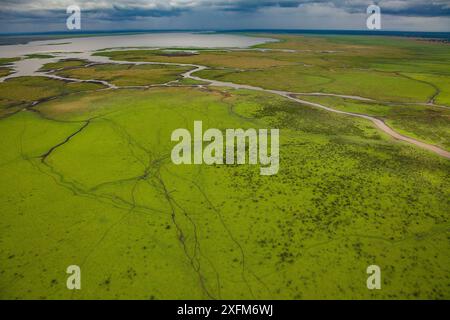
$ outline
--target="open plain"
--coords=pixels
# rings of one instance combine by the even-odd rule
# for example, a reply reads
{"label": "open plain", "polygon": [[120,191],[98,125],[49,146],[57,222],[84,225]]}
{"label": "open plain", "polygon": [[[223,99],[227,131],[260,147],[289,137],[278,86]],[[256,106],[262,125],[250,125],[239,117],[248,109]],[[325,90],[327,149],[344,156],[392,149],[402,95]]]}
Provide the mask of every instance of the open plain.
{"label": "open plain", "polygon": [[[450,52],[448,44],[389,37],[323,36],[260,34],[254,36],[279,40],[242,48],[109,48],[79,58],[31,57],[43,61],[38,73],[14,78],[14,63],[23,57],[0,59],[0,93],[0,209],[0,297],[6,299],[117,299],[450,299]],[[195,120],[210,128],[280,128],[280,169],[276,176],[261,176],[256,166],[176,166],[170,161],[171,133],[178,128],[192,129]],[[383,269],[383,291],[369,291],[366,286],[366,267],[375,264]],[[83,277],[83,290],[67,291],[65,269],[70,265],[80,265]]]}

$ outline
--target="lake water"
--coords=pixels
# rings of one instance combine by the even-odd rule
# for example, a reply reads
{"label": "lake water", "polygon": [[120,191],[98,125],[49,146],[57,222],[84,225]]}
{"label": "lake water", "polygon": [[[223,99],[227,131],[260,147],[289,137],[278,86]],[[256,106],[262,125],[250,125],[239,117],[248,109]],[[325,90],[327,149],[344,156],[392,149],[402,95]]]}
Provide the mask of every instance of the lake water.
{"label": "lake water", "polygon": [[37,58],[29,59],[23,59],[12,64],[15,73],[0,79],[0,83],[10,78],[25,76],[36,76],[45,74],[38,71],[45,63],[56,62],[62,59],[84,59],[99,63],[106,63],[110,61],[108,57],[91,56],[94,52],[102,49],[125,48],[234,48],[241,49],[268,42],[278,41],[277,40],[258,37],[251,37],[239,35],[225,34],[183,33],[152,33],[148,34],[120,35],[113,35],[59,39],[55,40],[33,41],[26,44],[4,45],[0,46],[0,58],[18,57],[22,57],[29,54],[42,53],[51,53],[56,57],[48,59],[41,59]]}
{"label": "lake water", "polygon": [[39,41],[34,41],[27,44],[9,45],[0,46],[0,57],[15,57],[35,53],[62,52],[87,52],[111,48],[117,48],[130,47],[134,48],[143,47],[179,47],[188,48],[192,47],[199,48],[245,48],[267,42],[276,41],[272,39],[256,37],[251,37],[240,35],[225,34],[181,33],[152,33],[150,34],[120,35],[97,36],[93,37],[63,39]]}

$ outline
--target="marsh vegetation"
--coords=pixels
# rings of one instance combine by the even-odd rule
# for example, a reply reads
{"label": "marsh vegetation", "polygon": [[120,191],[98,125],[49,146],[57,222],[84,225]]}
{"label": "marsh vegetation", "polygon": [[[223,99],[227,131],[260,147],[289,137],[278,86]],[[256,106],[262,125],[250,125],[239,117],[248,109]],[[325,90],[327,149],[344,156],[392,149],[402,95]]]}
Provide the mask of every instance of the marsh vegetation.
{"label": "marsh vegetation", "polygon": [[[42,77],[16,78],[0,83],[0,148],[1,210],[0,297],[50,299],[61,298],[216,299],[278,299],[350,298],[449,299],[449,263],[450,160],[414,146],[393,140],[367,120],[333,113],[265,92],[214,87],[187,78],[167,86],[145,87],[179,79],[189,68],[181,66],[92,65],[83,61],[63,61],[43,67],[48,71],[72,78],[105,80],[120,86],[145,86],[138,88],[111,89],[95,83],[61,81]],[[170,62],[207,65],[210,69],[199,72],[202,78],[222,80],[296,92],[352,95],[375,100],[368,101],[332,96],[300,96],[305,100],[319,102],[332,108],[377,116],[404,133],[449,149],[448,140],[450,127],[446,92],[450,57],[447,45],[399,39],[344,37],[313,37],[270,35],[283,41],[245,50],[200,50],[194,55],[165,55],[142,49],[98,52],[115,60],[137,62]],[[280,169],[277,175],[264,177],[256,166],[176,166],[170,161],[171,133],[179,127],[193,131],[193,123],[199,119],[208,128],[280,128]],[[65,288],[65,268],[76,263],[83,271],[83,290],[73,293]],[[365,268],[375,263],[383,269],[383,291],[367,291]]]}

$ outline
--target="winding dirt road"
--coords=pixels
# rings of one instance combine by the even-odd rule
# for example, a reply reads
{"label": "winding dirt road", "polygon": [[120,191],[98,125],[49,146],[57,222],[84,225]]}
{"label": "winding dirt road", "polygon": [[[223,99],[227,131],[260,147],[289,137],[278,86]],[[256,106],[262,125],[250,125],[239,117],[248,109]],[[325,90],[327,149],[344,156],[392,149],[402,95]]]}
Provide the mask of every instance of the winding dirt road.
{"label": "winding dirt road", "polygon": [[[311,106],[326,110],[331,112],[356,117],[372,121],[380,130],[397,140],[403,141],[435,153],[450,160],[450,152],[436,146],[422,142],[400,134],[387,125],[381,120],[371,116],[367,115],[342,111],[327,107],[323,105],[299,99],[294,96],[298,93],[284,91],[272,90],[246,85],[242,85],[226,82],[205,79],[191,75],[194,73],[206,69],[204,66],[195,66],[198,68],[185,73],[183,76],[194,80],[207,82],[213,86],[230,87],[236,89],[245,89],[266,92],[278,95],[299,103],[302,104]],[[361,97],[347,96],[339,96],[365,101],[373,101],[373,100]],[[311,94],[314,95],[323,95],[321,94]]]}

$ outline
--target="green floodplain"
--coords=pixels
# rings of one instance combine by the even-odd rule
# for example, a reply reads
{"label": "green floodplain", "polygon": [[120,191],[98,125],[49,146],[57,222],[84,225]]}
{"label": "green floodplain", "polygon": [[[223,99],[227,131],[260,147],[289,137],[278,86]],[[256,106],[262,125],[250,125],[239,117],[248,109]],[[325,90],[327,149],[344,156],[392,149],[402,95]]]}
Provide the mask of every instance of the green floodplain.
{"label": "green floodplain", "polygon": [[[56,75],[84,80],[103,80],[122,88],[111,89],[94,82],[73,82],[41,77],[18,77],[0,83],[0,207],[0,299],[450,299],[450,160],[410,144],[399,142],[376,128],[371,121],[327,111],[264,92],[209,86],[201,81],[180,78],[190,67],[167,65],[135,65],[131,62],[166,62],[203,65],[209,68],[194,74],[199,77],[298,93],[300,98],[335,109],[374,116],[405,136],[450,150],[450,45],[413,39],[380,37],[264,35],[281,40],[246,50],[135,50],[103,51],[96,53],[127,64],[88,65],[86,61],[70,60],[47,64],[42,68]],[[276,176],[260,176],[259,166],[177,166],[171,163],[171,133],[178,128],[192,129],[195,120],[202,120],[204,128],[280,128],[280,170]],[[68,291],[66,269],[70,264],[82,267],[82,290]],[[382,270],[382,290],[368,291],[366,267],[376,264]],[[313,93],[357,96],[372,100],[359,100],[348,97],[305,95]],[[8,74],[8,60],[0,60],[0,73]]]}

